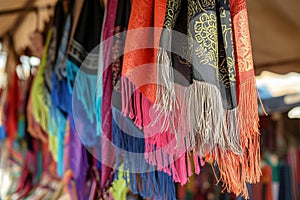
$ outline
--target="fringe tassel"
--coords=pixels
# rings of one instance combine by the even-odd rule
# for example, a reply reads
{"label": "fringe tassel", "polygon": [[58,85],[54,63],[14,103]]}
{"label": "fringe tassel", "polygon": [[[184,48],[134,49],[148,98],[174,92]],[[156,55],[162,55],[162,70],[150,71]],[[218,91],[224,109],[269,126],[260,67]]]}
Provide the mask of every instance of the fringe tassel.
{"label": "fringe tassel", "polygon": [[255,78],[253,77],[240,85],[239,100],[239,108],[238,106],[239,112],[238,123],[241,137],[241,141],[244,152],[244,156],[243,169],[245,169],[245,178],[247,182],[251,183],[255,183],[259,182],[261,174],[260,163],[260,144],[259,140],[260,136],[259,131],[259,122],[257,98],[257,92]]}
{"label": "fringe tassel", "polygon": [[216,162],[217,162],[220,175],[219,179],[219,181],[217,175],[216,177],[218,181],[217,182],[217,183],[221,182],[222,183],[223,191],[232,192],[239,195],[244,188],[244,184],[246,184],[245,179],[244,182],[241,178],[241,175],[242,171],[240,161],[241,161],[240,157],[236,155],[229,151],[220,151],[219,149]]}
{"label": "fringe tassel", "polygon": [[157,84],[158,84],[156,92],[156,97],[154,105],[155,110],[158,114],[157,118],[163,118],[163,122],[161,126],[161,132],[170,130],[175,133],[175,127],[174,120],[176,112],[179,108],[175,93],[174,80],[174,69],[172,68],[172,64],[171,59],[168,54],[167,51],[159,47],[157,55]]}
{"label": "fringe tassel", "polygon": [[[150,108],[149,113],[151,119],[155,119],[155,122],[152,121],[148,126],[144,127],[145,136],[146,140],[146,151],[145,158],[148,162],[157,167],[158,170],[166,173],[172,176],[174,181],[179,183],[183,185],[187,183],[188,179],[192,174],[192,166],[196,167],[195,168],[195,173],[200,174],[200,166],[204,165],[203,161],[198,159],[198,155],[195,154],[193,155],[194,159],[189,158],[191,149],[189,139],[189,130],[190,118],[187,113],[188,107],[188,99],[187,94],[189,94],[189,88],[176,85],[175,84],[174,88],[177,95],[177,104],[180,109],[176,110],[176,117],[168,116],[169,120],[174,122],[173,124],[176,132],[172,132],[173,128],[169,127],[168,131],[162,133],[159,127],[164,123],[165,118],[163,117],[156,116],[156,111],[152,108]],[[188,134],[181,134],[186,133]]]}
{"label": "fringe tassel", "polygon": [[[217,146],[222,150],[228,149],[236,154],[241,154],[241,147],[239,141],[238,127],[233,124],[238,122],[236,110],[226,111],[223,107],[220,92],[216,86],[204,82],[194,81],[190,88],[188,106],[191,115],[190,124],[190,129],[191,133],[189,138],[192,149],[199,153],[200,156],[205,156],[209,154],[213,154],[218,155],[215,151]],[[229,124],[228,125],[228,120],[231,120]]]}
{"label": "fringe tassel", "polygon": [[[131,122],[123,116],[121,112],[113,108],[114,118],[112,121],[112,139],[113,143],[117,146],[116,157],[116,166],[118,169],[123,162],[123,170],[130,173],[125,173],[123,178],[125,181],[129,179],[131,183],[129,183],[133,193],[138,194],[145,198],[150,197],[152,200],[155,196],[156,199],[176,199],[175,186],[173,182],[171,177],[166,174],[162,172],[157,172],[154,167],[148,164],[140,155],[145,152],[145,141],[143,137],[141,137],[142,132]],[[121,120],[125,125],[120,128],[116,122],[120,122]],[[136,137],[127,134],[122,130],[130,131]],[[145,172],[139,173],[139,169],[146,169],[150,172]],[[119,178],[118,173],[115,174],[115,178]],[[129,156],[128,152],[131,153]]]}
{"label": "fringe tassel", "polygon": [[238,116],[238,122],[240,135],[240,139],[242,147],[243,153],[241,156],[235,154],[229,151],[224,152],[221,150],[218,151],[217,161],[220,173],[220,179],[219,181],[223,183],[224,190],[235,193],[237,195],[242,195],[244,198],[249,199],[249,196],[247,187],[247,183],[255,184],[255,183],[259,182],[261,174],[260,163],[260,145],[259,122],[258,124],[259,118],[257,110],[258,107],[257,102],[257,93],[255,80],[256,79],[252,78],[243,83],[240,87],[239,97]]}
{"label": "fringe tassel", "polygon": [[228,131],[228,135],[230,147],[229,150],[230,150],[237,155],[242,155],[243,151],[242,149],[240,135],[238,123],[238,108],[236,108],[229,110],[225,110],[226,119]]}
{"label": "fringe tassel", "polygon": [[122,91],[122,112],[124,116],[127,116],[134,121],[134,124],[140,129],[142,129],[145,125],[146,120],[144,119],[143,112],[143,105],[142,105],[145,98],[143,95],[129,79],[123,76],[121,77]]}

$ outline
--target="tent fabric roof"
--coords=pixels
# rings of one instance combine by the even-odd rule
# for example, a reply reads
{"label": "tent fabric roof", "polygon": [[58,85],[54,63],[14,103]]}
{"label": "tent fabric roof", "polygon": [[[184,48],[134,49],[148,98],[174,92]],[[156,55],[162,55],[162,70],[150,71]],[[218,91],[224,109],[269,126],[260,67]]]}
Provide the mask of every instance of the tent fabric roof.
{"label": "tent fabric roof", "polygon": [[[250,24],[250,28],[254,58],[254,62],[256,66],[256,72],[257,74],[266,69],[278,73],[286,73],[290,71],[295,71],[300,72],[300,0],[248,0],[248,11]],[[2,35],[11,29],[19,18],[23,19],[21,23],[14,32],[14,39],[15,47],[18,51],[29,43],[28,39],[30,34],[37,28],[36,21],[37,16],[34,12],[26,13],[23,12],[6,15],[0,15],[0,36]],[[29,6],[37,6],[54,5],[57,0],[0,0],[0,11],[9,10],[19,8],[25,8]],[[39,11],[39,28],[42,29],[44,20],[48,19],[50,12],[44,9]]]}
{"label": "tent fabric roof", "polygon": [[[295,71],[300,72],[300,0],[252,0],[248,2],[248,10],[252,43],[254,58],[254,62],[256,66],[256,72],[259,73],[264,70],[267,70],[279,73],[286,73],[290,71]],[[291,64],[283,64],[289,62]]]}
{"label": "tent fabric roof", "polygon": [[9,11],[17,9],[22,9],[27,10],[25,9],[36,7],[38,8],[48,6],[48,5],[53,7],[57,0],[0,0],[0,37],[3,36],[9,32],[11,32],[14,40],[15,48],[18,52],[29,44],[29,35],[37,29],[42,30],[44,25],[44,22],[49,19],[50,14],[51,15],[52,11],[45,9],[38,9],[38,14],[35,12],[15,12],[1,15],[2,12]]}

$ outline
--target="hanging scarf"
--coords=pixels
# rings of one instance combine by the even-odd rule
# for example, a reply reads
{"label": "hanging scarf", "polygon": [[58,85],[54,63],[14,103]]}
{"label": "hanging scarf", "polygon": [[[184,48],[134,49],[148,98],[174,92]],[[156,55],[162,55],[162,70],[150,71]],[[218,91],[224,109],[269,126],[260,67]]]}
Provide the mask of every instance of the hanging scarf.
{"label": "hanging scarf", "polygon": [[[103,45],[100,45],[100,58],[104,62],[99,62],[99,66],[98,77],[103,77],[102,82],[102,88],[98,88],[103,90],[103,101],[98,101],[102,99],[97,97],[96,98],[96,108],[101,108],[101,102],[102,104],[102,109],[98,109],[97,111],[102,111],[96,113],[98,127],[98,131],[102,131],[102,137],[106,137],[110,142],[112,137],[112,118],[111,103],[113,86],[112,81],[112,71],[111,58],[113,43],[112,37],[114,33],[114,24],[116,17],[117,7],[118,3],[117,0],[109,0],[107,3],[107,8],[105,11],[105,21],[103,26],[102,39]],[[103,194],[107,193],[108,189],[111,185],[113,176],[113,169],[103,163],[102,162],[101,169],[101,182],[100,186]],[[101,146],[101,159],[104,160],[110,159],[114,160],[116,155],[109,153],[104,141]],[[102,125],[102,130],[99,129]],[[101,114],[103,116],[97,116]],[[99,84],[99,78],[98,81]]]}
{"label": "hanging scarf", "polygon": [[66,70],[69,88],[69,90],[73,92],[73,105],[77,105],[73,110],[75,123],[82,140],[84,144],[90,147],[95,145],[97,142],[95,131],[96,127],[95,102],[95,95],[97,79],[98,57],[98,52],[95,52],[94,48],[100,43],[101,35],[101,30],[104,12],[99,1],[92,0],[94,1],[84,1],[73,39],[71,42],[69,52],[68,58],[66,62]]}
{"label": "hanging scarf", "polygon": [[[254,73],[253,62],[247,13],[246,2],[245,0],[240,0],[238,1],[230,1],[230,10],[232,22],[234,46],[235,50],[235,65],[237,77],[238,115],[238,127],[243,154],[240,156],[236,155],[229,151],[218,158],[219,168],[221,176],[220,179],[225,183],[225,187],[228,191],[232,191],[236,194],[240,194],[246,198],[249,198],[248,194],[247,185],[246,183],[248,182],[253,184],[259,182],[261,173],[260,164],[260,148],[258,124],[258,117],[257,92]],[[227,165],[229,161],[232,165]]]}
{"label": "hanging scarf", "polygon": [[44,76],[48,54],[49,45],[51,40],[52,34],[52,29],[50,29],[47,36],[45,46],[45,50],[39,69],[37,74],[34,80],[31,91],[32,91],[32,109],[34,117],[36,122],[39,123],[44,131],[48,131],[48,126],[49,116],[48,118],[49,113],[50,97],[49,91],[45,89],[44,84],[45,79]]}
{"label": "hanging scarf", "polygon": [[236,53],[236,69],[238,76],[237,82],[238,98],[239,120],[239,127],[243,148],[248,147],[249,162],[253,163],[252,170],[254,171],[249,171],[249,175],[253,176],[254,180],[248,182],[255,182],[259,181],[260,172],[259,161],[260,157],[259,138],[259,118],[257,108],[258,108],[257,103],[257,92],[255,80],[252,52],[248,20],[246,4],[246,0],[240,0],[238,1],[230,1],[232,20],[234,33],[234,37]]}
{"label": "hanging scarf", "polygon": [[[112,110],[114,117],[112,123],[112,128],[113,136],[112,141],[116,148],[116,167],[123,165],[123,169],[120,170],[123,172],[123,179],[129,184],[131,189],[134,194],[138,194],[145,198],[149,197],[152,199],[176,199],[175,188],[175,184],[172,179],[172,177],[165,173],[155,170],[155,168],[148,163],[144,159],[143,153],[145,152],[145,141],[143,137],[143,133],[129,118],[125,117],[121,111],[113,107]],[[119,175],[119,171],[117,171],[115,177],[118,181]],[[131,135],[127,134],[129,129],[131,131]]]}
{"label": "hanging scarf", "polygon": [[12,145],[17,135],[18,121],[18,104],[19,94],[18,77],[16,71],[14,70],[12,83],[11,85],[8,89],[8,103],[7,105],[9,109],[7,115],[6,113],[7,118],[5,122],[6,131],[9,143],[10,143],[9,147],[10,146]]}
{"label": "hanging scarf", "polygon": [[[253,64],[252,57],[240,57],[243,47],[236,36],[236,14],[229,7],[229,1],[187,1],[187,19],[181,18],[180,13],[185,2],[170,0],[167,7],[168,12],[166,16],[157,59],[158,64],[157,73],[159,86],[157,90],[155,105],[158,118],[156,122],[160,122],[162,131],[174,132],[179,144],[186,145],[187,149],[191,148],[197,155],[215,158],[220,169],[221,178],[226,189],[237,194],[244,192],[244,196],[247,196],[246,181],[256,182],[260,174],[260,169],[256,167],[259,163],[259,153],[249,153],[259,151],[258,145],[257,122],[258,117],[255,87],[255,82],[249,86],[251,98],[242,97],[241,87],[239,64],[241,62]],[[188,43],[190,45],[185,54],[178,49],[172,47],[172,39],[180,44],[181,38],[175,38],[170,31],[175,29],[176,22],[183,22],[188,21],[187,34],[190,37]],[[187,66],[178,68],[178,60],[167,52],[171,50],[181,56],[180,61]],[[247,114],[243,109],[248,109],[253,115],[254,123],[244,119]],[[241,177],[240,164],[243,164],[243,173],[247,175]],[[242,26],[243,31],[248,31],[248,27]],[[244,106],[245,101],[252,106],[248,107]],[[238,183],[244,183],[243,191]],[[231,172],[235,172],[236,176],[230,176]],[[184,119],[180,114],[184,111]],[[252,162],[248,168],[248,161]],[[187,67],[192,67],[191,71]],[[241,156],[242,152],[246,155]],[[244,127],[247,122],[247,128]],[[241,107],[242,111],[238,112]]]}
{"label": "hanging scarf", "polygon": [[66,65],[65,61],[66,61],[67,46],[69,41],[69,36],[71,28],[71,16],[72,15],[68,14],[64,26],[63,36],[62,37],[57,58],[56,57],[56,62],[52,73],[52,77],[51,81],[52,87],[50,91],[51,95],[51,99],[54,106],[58,108],[63,112],[67,113],[71,109],[71,105],[69,102],[71,98],[71,95],[68,89],[65,70]]}
{"label": "hanging scarf", "polygon": [[64,175],[63,174],[64,145],[66,122],[66,118],[67,118],[66,114],[70,109],[71,104],[69,102],[71,99],[71,95],[68,90],[67,86],[67,82],[65,76],[65,65],[66,51],[69,39],[69,35],[71,26],[71,16],[69,13],[65,21],[61,43],[59,47],[58,55],[57,56],[55,65],[53,69],[51,84],[52,82],[52,87],[50,91],[51,99],[50,115],[51,121],[49,128],[49,130],[54,137],[57,142],[57,155],[58,171],[60,176]]}
{"label": "hanging scarf", "polygon": [[52,88],[52,75],[53,69],[55,65],[59,50],[64,29],[65,19],[65,14],[64,10],[63,3],[62,1],[58,1],[55,7],[53,21],[52,19],[52,24],[51,28],[52,34],[50,42],[49,47],[47,50],[48,54],[47,56],[45,73],[44,74],[45,85],[50,91]]}
{"label": "hanging scarf", "polygon": [[[83,3],[79,17],[75,25],[76,25],[75,31],[68,50],[68,58],[66,62],[66,69],[68,88],[72,95],[72,111],[69,113],[70,117],[74,118],[72,139],[75,133],[85,147],[99,159],[101,156],[101,141],[98,134],[100,129],[97,129],[98,121],[96,117],[98,117],[95,107],[95,100],[97,80],[97,73],[99,52],[95,50],[101,39],[101,34],[104,11],[99,1],[93,0],[94,1],[86,0]],[[104,189],[101,184],[105,184],[101,181],[97,171],[95,163],[90,163],[90,169],[86,174],[92,178],[88,180],[92,185],[88,197],[82,194],[78,194],[80,198],[95,198],[95,195],[100,196],[108,189]],[[86,179],[81,178],[77,172],[74,176],[76,184],[76,187],[80,187],[81,191]],[[103,168],[103,172],[107,173],[107,170],[101,166],[101,171]],[[77,159],[80,159],[77,154]],[[100,188],[103,189],[100,193]],[[100,110],[102,109],[100,105]]]}
{"label": "hanging scarf", "polygon": [[[122,101],[122,112],[131,119],[132,119],[137,127],[141,129],[149,125],[150,121],[149,113],[155,93],[154,77],[156,76],[155,61],[155,56],[160,34],[160,27],[162,27],[166,5],[166,1],[154,1],[145,3],[142,1],[132,1],[132,10],[129,21],[125,44],[125,52],[122,67],[121,85],[119,86],[116,78],[116,90],[121,89]],[[155,162],[151,162],[152,151],[153,144],[150,142],[152,138],[149,141],[149,134],[145,132],[145,141],[140,141],[145,143],[145,157],[150,163],[155,165]],[[147,27],[157,27],[159,30],[155,30],[147,29]],[[134,133],[134,130],[129,129],[126,126],[128,133]],[[132,145],[141,146],[136,140]],[[139,70],[139,66],[147,65],[147,67],[142,67],[142,70]],[[113,100],[118,99],[117,93]],[[118,73],[118,67],[114,72]],[[114,103],[118,104],[118,100]],[[165,172],[169,172],[166,169]]]}
{"label": "hanging scarf", "polygon": [[82,200],[86,199],[85,190],[87,172],[89,168],[89,166],[87,158],[87,153],[85,148],[81,142],[81,141],[77,132],[76,133],[76,129],[72,115],[71,115],[69,119],[70,127],[69,132],[70,130],[70,140],[69,145],[70,143],[69,161],[70,169],[72,170],[74,181],[75,179],[76,191],[78,200]]}
{"label": "hanging scarf", "polygon": [[[168,5],[172,11],[174,9],[173,15],[166,15],[165,23],[160,45],[161,47],[158,56],[158,63],[163,65],[158,65],[158,84],[162,83],[166,87],[158,87],[156,98],[157,109],[166,119],[162,129],[177,132],[180,123],[176,122],[176,115],[187,105],[188,111],[185,124],[189,127],[189,132],[187,140],[190,141],[190,147],[203,156],[213,153],[215,154],[217,145],[222,150],[229,149],[236,153],[240,153],[239,137],[237,125],[237,113],[236,82],[236,78],[234,62],[234,53],[229,8],[228,2],[200,1],[188,1],[187,6],[187,20],[188,24],[187,31],[188,36],[193,40],[188,41],[190,45],[189,49],[191,52],[186,55],[179,55],[192,64],[192,84],[187,88],[175,86],[174,81],[174,70],[171,59],[167,52],[171,50],[171,32],[174,28],[176,21],[183,22],[186,20],[178,18],[182,4],[181,1],[170,1]],[[190,73],[183,73],[179,70],[186,80],[185,85],[189,86],[190,78]],[[180,101],[180,97],[182,93],[188,95],[187,99]],[[185,80],[179,78],[175,83],[182,82]],[[183,144],[183,140],[179,143]]]}
{"label": "hanging scarf", "polygon": [[[127,116],[134,120],[135,124],[140,128],[144,127],[149,124],[148,117],[146,116],[148,112],[144,105],[148,101],[153,102],[154,100],[156,87],[154,78],[156,77],[155,60],[156,49],[157,49],[160,32],[156,30],[148,29],[146,27],[155,27],[160,28],[162,27],[166,4],[165,1],[152,0],[151,2],[147,1],[147,3],[143,1],[132,1],[132,10],[128,27],[128,33],[126,37],[125,48],[125,53],[123,62],[121,83],[122,85],[122,112]],[[147,65],[147,67],[142,67],[142,71],[138,68],[143,65]],[[144,109],[146,110],[143,116]]]}
{"label": "hanging scarf", "polygon": [[[253,184],[259,182],[261,174],[260,163],[260,148],[259,131],[258,129],[259,123],[257,99],[257,92],[254,73],[252,53],[249,29],[246,2],[245,0],[241,0],[237,1],[230,1],[230,10],[233,28],[233,36],[235,48],[235,55],[236,61],[235,61],[237,77],[238,110],[238,125],[243,155],[239,157],[228,152],[231,161],[234,161],[231,170],[227,167],[227,171],[224,169],[224,177],[227,177],[228,186],[233,186],[232,189],[235,188],[233,193],[241,193],[244,197],[248,198],[248,193],[246,185],[246,181]],[[237,176],[241,178],[235,181],[229,179]],[[230,172],[235,172],[235,174],[230,177],[226,175]],[[226,160],[223,159],[223,166],[228,166]]]}

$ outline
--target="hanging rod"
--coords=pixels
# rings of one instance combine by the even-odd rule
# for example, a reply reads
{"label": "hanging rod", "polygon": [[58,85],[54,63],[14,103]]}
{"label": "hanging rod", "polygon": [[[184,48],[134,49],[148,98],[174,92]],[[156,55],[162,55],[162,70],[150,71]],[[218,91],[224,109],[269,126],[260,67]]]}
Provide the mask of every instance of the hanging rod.
{"label": "hanging rod", "polygon": [[27,7],[12,9],[4,10],[0,10],[0,16],[13,14],[23,12],[21,13],[26,12],[31,12],[36,11],[42,9],[51,9],[52,7],[52,5],[48,4],[50,5],[43,6],[39,6]]}

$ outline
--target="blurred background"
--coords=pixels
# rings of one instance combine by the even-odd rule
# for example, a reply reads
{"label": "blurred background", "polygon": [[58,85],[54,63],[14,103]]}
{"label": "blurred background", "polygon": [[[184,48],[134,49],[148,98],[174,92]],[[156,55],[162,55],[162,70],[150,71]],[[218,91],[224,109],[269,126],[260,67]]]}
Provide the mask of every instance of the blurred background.
{"label": "blurred background", "polygon": [[[250,0],[248,4],[248,11],[257,84],[261,100],[264,107],[260,106],[262,166],[263,176],[260,184],[249,185],[250,197],[255,200],[264,199],[276,199],[295,200],[300,199],[300,87],[300,0]],[[4,103],[5,95],[2,91],[13,83],[11,81],[16,69],[19,78],[27,79],[30,73],[28,65],[38,68],[43,52],[44,39],[48,28],[56,1],[52,0],[0,0],[0,86],[1,90],[0,111],[0,122],[3,123]],[[21,173],[23,158],[18,150],[15,150],[14,155],[9,155],[5,143],[5,136],[3,130],[0,130],[1,149],[0,154],[0,199],[5,199],[6,194],[13,191],[13,188],[17,188],[16,181]],[[178,199],[235,199],[231,194],[221,194],[220,189],[216,186],[211,169],[205,168],[200,176],[195,176],[188,185],[183,187],[178,186]],[[10,166],[9,162],[15,163]]]}

